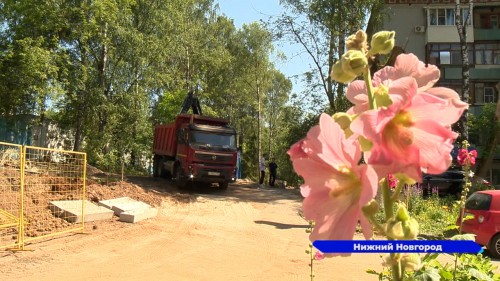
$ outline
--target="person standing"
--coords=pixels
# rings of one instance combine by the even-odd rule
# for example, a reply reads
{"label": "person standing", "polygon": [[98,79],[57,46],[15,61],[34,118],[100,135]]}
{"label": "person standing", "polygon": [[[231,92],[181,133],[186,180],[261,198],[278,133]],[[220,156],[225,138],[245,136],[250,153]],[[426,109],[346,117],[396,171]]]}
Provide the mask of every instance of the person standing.
{"label": "person standing", "polygon": [[263,185],[265,177],[265,158],[263,155],[260,159],[259,164],[260,174],[259,183],[259,187],[263,187]]}
{"label": "person standing", "polygon": [[270,172],[269,179],[269,185],[272,187],[274,187],[275,181],[276,180],[277,168],[278,167],[276,163],[274,158],[272,158],[269,164],[269,174]]}
{"label": "person standing", "polygon": [[242,177],[242,148],[240,145],[237,150],[237,164],[236,179],[241,179]]}

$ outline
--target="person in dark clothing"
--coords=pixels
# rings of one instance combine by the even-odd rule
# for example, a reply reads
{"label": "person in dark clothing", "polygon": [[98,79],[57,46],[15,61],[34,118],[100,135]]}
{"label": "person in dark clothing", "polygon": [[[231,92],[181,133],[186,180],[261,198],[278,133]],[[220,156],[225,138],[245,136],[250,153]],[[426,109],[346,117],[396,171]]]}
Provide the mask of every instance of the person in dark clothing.
{"label": "person in dark clothing", "polygon": [[272,160],[269,163],[269,174],[270,172],[269,180],[269,184],[272,188],[274,186],[276,178],[277,170],[277,164],[276,164],[274,159],[270,159]]}

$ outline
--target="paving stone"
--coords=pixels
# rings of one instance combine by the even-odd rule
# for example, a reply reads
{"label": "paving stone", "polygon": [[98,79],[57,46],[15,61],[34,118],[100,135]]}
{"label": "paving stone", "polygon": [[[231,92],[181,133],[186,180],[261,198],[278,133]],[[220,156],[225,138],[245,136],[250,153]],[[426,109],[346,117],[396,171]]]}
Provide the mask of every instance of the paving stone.
{"label": "paving stone", "polygon": [[[55,216],[60,217],[72,223],[78,223],[82,222],[82,200],[65,200],[61,201],[49,201],[49,207],[52,212]],[[108,209],[104,207],[98,206],[87,200],[84,200],[84,218],[85,222],[109,219],[113,218],[113,211]]]}

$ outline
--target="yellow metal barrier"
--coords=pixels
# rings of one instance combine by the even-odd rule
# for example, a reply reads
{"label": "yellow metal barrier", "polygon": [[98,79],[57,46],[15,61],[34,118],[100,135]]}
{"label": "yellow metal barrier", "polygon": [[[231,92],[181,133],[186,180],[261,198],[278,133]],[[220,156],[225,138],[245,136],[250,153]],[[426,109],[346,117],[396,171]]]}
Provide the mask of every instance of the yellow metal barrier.
{"label": "yellow metal barrier", "polygon": [[23,153],[25,161],[23,202],[24,224],[24,242],[56,235],[67,232],[84,231],[84,215],[86,164],[86,154],[78,152],[54,150],[44,148],[25,146]]}
{"label": "yellow metal barrier", "polygon": [[78,152],[57,150],[36,147],[15,145],[0,142],[0,248],[13,248],[24,249],[25,242],[49,237],[69,232],[84,231],[86,160],[86,154]]}
{"label": "yellow metal barrier", "polygon": [[19,219],[22,213],[21,210],[21,195],[22,183],[21,179],[22,169],[22,146],[0,142],[0,249],[19,246],[19,241],[22,241],[22,233],[18,230],[23,227]]}

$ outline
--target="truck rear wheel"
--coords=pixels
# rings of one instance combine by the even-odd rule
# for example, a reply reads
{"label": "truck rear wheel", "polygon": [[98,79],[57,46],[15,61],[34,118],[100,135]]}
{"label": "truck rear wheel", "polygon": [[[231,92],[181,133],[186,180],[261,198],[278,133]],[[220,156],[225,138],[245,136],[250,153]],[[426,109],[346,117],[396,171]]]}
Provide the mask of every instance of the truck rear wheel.
{"label": "truck rear wheel", "polygon": [[160,172],[159,169],[160,165],[159,164],[160,160],[159,158],[155,156],[153,160],[153,177],[158,177],[160,176]]}

